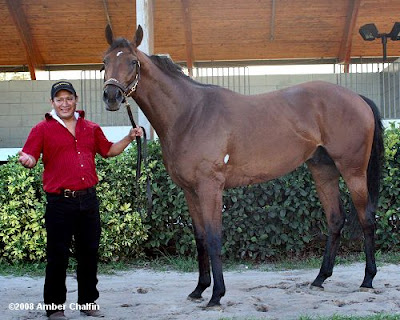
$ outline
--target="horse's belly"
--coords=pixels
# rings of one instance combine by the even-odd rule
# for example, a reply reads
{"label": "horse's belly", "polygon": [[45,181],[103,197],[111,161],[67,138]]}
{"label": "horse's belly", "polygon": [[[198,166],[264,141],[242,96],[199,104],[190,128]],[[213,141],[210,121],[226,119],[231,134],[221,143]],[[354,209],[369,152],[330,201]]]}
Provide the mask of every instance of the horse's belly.
{"label": "horse's belly", "polygon": [[279,177],[293,171],[307,160],[314,151],[314,148],[307,148],[309,151],[304,150],[298,151],[292,149],[281,153],[281,154],[267,155],[263,157],[258,156],[249,156],[246,163],[237,163],[237,165],[228,166],[226,172],[226,180],[225,187],[229,188],[265,182]]}

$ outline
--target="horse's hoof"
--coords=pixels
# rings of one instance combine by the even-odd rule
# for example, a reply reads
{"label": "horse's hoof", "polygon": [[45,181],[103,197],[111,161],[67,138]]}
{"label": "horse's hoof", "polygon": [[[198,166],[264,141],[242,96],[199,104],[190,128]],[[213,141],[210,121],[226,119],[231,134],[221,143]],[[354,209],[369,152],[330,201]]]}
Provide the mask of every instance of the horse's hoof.
{"label": "horse's hoof", "polygon": [[187,298],[189,300],[196,303],[200,303],[200,302],[204,301],[204,298],[200,296],[201,297],[193,297],[189,295]]}
{"label": "horse's hoof", "polygon": [[365,292],[374,293],[375,291],[375,289],[371,287],[360,287],[359,290],[361,292]]}
{"label": "horse's hoof", "polygon": [[310,289],[314,291],[324,291],[324,287],[322,286],[320,286],[310,285]]}
{"label": "horse's hoof", "polygon": [[223,309],[221,305],[222,304],[208,303],[207,306],[204,307],[204,310],[217,311],[222,311]]}

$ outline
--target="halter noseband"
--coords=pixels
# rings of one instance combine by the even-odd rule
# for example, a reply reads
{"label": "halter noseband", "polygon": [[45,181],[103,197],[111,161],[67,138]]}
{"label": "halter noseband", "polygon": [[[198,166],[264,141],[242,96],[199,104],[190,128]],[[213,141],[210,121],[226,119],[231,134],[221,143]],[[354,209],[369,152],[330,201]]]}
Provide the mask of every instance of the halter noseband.
{"label": "halter noseband", "polygon": [[118,80],[114,78],[111,78],[104,82],[103,88],[104,88],[108,85],[113,85],[119,88],[123,93],[125,97],[129,97],[136,91],[138,83],[140,79],[140,62],[138,59],[136,62],[137,66],[137,70],[136,75],[133,81],[126,87]]}

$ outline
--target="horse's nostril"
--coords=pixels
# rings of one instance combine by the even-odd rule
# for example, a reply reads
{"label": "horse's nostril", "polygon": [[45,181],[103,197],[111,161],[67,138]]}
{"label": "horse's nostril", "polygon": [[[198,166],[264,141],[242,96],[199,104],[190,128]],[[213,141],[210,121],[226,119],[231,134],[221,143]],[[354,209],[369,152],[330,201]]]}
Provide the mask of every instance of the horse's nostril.
{"label": "horse's nostril", "polygon": [[122,96],[122,94],[120,90],[117,90],[116,95],[116,99],[119,100]]}
{"label": "horse's nostril", "polygon": [[114,88],[106,88],[103,92],[103,101],[107,102],[114,101],[122,101],[123,99],[123,93],[122,91],[118,89],[114,90]]}

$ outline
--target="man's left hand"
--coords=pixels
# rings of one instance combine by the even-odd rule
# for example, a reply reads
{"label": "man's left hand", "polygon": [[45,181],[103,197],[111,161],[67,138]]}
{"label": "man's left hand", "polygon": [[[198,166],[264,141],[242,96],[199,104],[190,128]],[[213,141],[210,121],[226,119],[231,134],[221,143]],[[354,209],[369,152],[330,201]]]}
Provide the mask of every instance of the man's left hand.
{"label": "man's left hand", "polygon": [[143,129],[140,127],[135,127],[130,130],[129,135],[132,140],[132,141],[136,139],[135,138],[139,136],[140,137],[144,136],[143,135]]}

